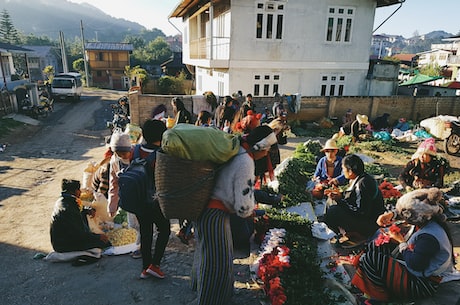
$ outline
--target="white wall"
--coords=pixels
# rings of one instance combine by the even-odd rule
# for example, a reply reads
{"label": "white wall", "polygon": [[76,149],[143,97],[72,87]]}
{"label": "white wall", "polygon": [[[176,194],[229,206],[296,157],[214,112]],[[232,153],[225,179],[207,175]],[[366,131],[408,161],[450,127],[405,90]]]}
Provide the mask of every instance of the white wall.
{"label": "white wall", "polygon": [[[256,39],[256,16],[257,12],[254,1],[240,0],[231,0],[231,39],[229,69],[225,73],[229,75],[224,94],[230,94],[240,89],[245,93],[253,92],[255,74],[266,75],[276,74],[280,76],[278,92],[283,93],[300,93],[305,96],[315,96],[321,94],[322,75],[345,75],[345,88],[343,94],[352,96],[367,95],[366,82],[366,77],[369,64],[369,52],[376,4],[375,0],[290,0],[286,2],[274,1],[285,6],[284,13],[283,38],[279,40],[274,39],[270,40]],[[329,6],[336,7],[351,7],[354,11],[351,38],[350,42],[335,43],[326,41],[328,10]],[[207,90],[215,90],[218,86],[216,73],[201,73],[202,83],[206,82],[206,86],[201,89],[197,88],[197,94]],[[191,62],[185,54],[188,50],[184,44],[184,63]],[[203,62],[204,68],[207,62]]]}

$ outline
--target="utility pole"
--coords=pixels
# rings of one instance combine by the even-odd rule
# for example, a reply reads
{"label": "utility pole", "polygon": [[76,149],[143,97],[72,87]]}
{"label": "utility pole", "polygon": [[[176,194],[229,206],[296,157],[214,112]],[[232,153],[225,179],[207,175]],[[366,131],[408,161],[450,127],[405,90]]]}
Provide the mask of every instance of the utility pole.
{"label": "utility pole", "polygon": [[85,74],[86,78],[86,87],[89,87],[89,80],[88,65],[86,56],[85,43],[83,28],[83,24],[81,19],[81,31],[82,47],[84,63]]}
{"label": "utility pole", "polygon": [[65,49],[64,36],[62,31],[59,32],[60,36],[60,40],[61,54],[63,67],[63,71],[64,73],[68,73],[69,71],[67,63],[67,59]]}

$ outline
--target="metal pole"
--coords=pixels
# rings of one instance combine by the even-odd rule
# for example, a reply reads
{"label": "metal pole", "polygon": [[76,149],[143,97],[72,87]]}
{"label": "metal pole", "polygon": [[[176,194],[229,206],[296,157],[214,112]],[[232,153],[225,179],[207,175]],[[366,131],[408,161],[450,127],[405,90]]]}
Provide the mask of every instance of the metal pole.
{"label": "metal pole", "polygon": [[83,24],[81,19],[81,31],[82,47],[83,53],[84,65],[86,80],[86,87],[89,87],[89,82],[88,65],[86,55],[85,44],[83,28]]}

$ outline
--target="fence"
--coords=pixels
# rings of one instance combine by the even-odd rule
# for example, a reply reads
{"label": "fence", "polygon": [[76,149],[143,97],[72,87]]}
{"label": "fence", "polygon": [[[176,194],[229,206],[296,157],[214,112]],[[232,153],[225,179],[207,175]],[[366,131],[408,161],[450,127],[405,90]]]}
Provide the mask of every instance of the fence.
{"label": "fence", "polygon": [[[402,96],[392,96],[382,97],[301,97],[300,106],[298,113],[288,112],[288,120],[291,121],[295,120],[300,121],[311,122],[318,121],[325,117],[330,118],[341,118],[349,108],[355,114],[365,114],[371,119],[386,113],[391,115],[390,120],[396,120],[402,116],[409,120],[418,121],[430,117],[440,115],[447,115],[460,116],[460,97],[424,97]],[[174,96],[168,95],[159,95],[141,94],[137,91],[129,94],[130,104],[131,122],[138,125],[151,117],[152,110],[158,105],[163,104],[167,106],[167,114],[173,116],[172,108],[170,102]],[[261,97],[254,99],[257,111],[262,112],[265,107],[272,108],[274,101],[274,97]],[[193,100],[191,95],[182,95],[185,107],[190,110],[193,109]]]}

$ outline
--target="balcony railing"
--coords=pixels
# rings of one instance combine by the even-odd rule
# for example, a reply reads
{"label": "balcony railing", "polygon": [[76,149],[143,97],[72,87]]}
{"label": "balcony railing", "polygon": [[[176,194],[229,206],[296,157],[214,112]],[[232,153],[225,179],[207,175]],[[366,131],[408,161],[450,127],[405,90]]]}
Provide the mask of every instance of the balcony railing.
{"label": "balcony railing", "polygon": [[450,64],[456,65],[460,65],[460,56],[456,55],[450,55],[448,58],[447,63]]}
{"label": "balcony railing", "polygon": [[125,61],[90,61],[89,63],[91,67],[91,68],[102,69],[120,69],[124,70],[125,66],[129,65],[129,62]]}
{"label": "balcony railing", "polygon": [[190,41],[190,58],[193,59],[223,60],[229,60],[230,50],[230,38],[226,37],[213,37],[212,42],[212,57],[211,54],[211,38],[201,38],[194,40]]}

